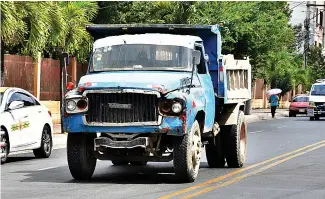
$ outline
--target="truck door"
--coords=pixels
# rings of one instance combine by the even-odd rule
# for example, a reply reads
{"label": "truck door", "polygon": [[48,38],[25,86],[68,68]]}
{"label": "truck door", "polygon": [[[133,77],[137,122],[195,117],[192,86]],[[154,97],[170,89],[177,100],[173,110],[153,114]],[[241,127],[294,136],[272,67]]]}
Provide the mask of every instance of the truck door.
{"label": "truck door", "polygon": [[214,89],[212,79],[209,73],[208,66],[208,60],[205,59],[205,52],[202,43],[196,43],[195,48],[195,49],[200,51],[201,53],[201,59],[200,63],[197,67],[197,71],[198,77],[202,86],[203,94],[204,92],[205,104],[205,119],[204,132],[208,132],[211,131],[214,123],[215,107],[215,100]]}

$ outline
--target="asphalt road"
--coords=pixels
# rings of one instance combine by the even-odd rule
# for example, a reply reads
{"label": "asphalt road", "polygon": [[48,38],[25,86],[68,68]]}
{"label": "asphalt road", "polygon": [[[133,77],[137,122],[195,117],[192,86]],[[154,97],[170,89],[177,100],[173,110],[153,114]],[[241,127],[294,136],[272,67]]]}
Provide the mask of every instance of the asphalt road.
{"label": "asphalt road", "polygon": [[35,198],[125,198],[193,198],[250,198],[325,198],[325,120],[317,121],[309,121],[308,118],[297,117],[277,120],[268,120],[249,124],[248,131],[248,148],[246,164],[242,169],[209,169],[204,155],[202,159],[199,177],[194,183],[180,184],[176,182],[173,172],[172,163],[150,163],[144,167],[127,166],[123,167],[113,166],[110,161],[98,161],[92,181],[85,183],[74,181],[71,176],[67,165],[65,148],[54,150],[52,156],[48,159],[35,159],[32,154],[22,154],[9,158],[9,162],[1,166],[1,195],[2,199]]}

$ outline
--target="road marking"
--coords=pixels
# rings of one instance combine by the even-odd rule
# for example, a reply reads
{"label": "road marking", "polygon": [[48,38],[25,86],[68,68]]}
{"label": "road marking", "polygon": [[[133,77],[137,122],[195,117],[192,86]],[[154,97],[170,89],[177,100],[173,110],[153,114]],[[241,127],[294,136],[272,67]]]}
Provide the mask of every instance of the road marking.
{"label": "road marking", "polygon": [[263,132],[263,130],[260,131],[248,132],[252,134]]}
{"label": "road marking", "polygon": [[221,184],[207,188],[195,193],[182,197],[182,199],[187,199],[195,197],[201,195],[219,188],[233,184],[243,179],[261,172],[278,165],[289,160],[315,150],[317,149],[325,146],[325,144],[323,144],[309,149],[305,151],[299,153],[288,157],[281,160],[275,162],[269,165],[263,167],[257,170],[237,177],[231,180],[225,182]]}
{"label": "road marking", "polygon": [[194,190],[211,184],[222,180],[243,172],[268,163],[279,159],[293,154],[304,150],[321,144],[325,144],[325,140],[318,142],[295,150],[276,157],[269,159],[253,165],[240,169],[234,171],[225,175],[212,179],[200,184],[192,186],[182,190],[177,191],[167,195],[161,197],[158,199],[168,199],[172,197],[186,193]]}
{"label": "road marking", "polygon": [[47,170],[52,169],[56,167],[48,167],[46,168],[38,169],[38,171],[39,171]]}
{"label": "road marking", "polygon": [[280,127],[276,127],[279,128],[286,128],[288,126],[278,126]]}

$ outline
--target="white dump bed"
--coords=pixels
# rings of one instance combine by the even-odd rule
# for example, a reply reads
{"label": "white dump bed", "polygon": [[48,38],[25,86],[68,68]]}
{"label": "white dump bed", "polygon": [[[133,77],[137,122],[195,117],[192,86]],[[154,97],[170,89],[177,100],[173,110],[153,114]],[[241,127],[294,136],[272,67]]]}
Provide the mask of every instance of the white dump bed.
{"label": "white dump bed", "polygon": [[251,99],[251,84],[252,80],[251,73],[251,66],[249,62],[249,59],[245,60],[238,60],[234,59],[234,56],[230,54],[231,55],[223,55],[222,60],[223,65],[224,85],[224,103],[226,104],[242,102],[246,101]]}

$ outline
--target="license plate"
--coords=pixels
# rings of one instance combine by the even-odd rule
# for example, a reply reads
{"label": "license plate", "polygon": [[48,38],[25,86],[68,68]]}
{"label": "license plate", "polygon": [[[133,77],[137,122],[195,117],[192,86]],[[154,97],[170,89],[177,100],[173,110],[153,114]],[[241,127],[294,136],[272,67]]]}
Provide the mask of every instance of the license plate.
{"label": "license plate", "polygon": [[310,116],[314,116],[314,110],[312,109],[307,109],[307,115]]}
{"label": "license plate", "polygon": [[306,109],[299,109],[299,113],[300,111],[301,113],[306,111],[304,110]]}

